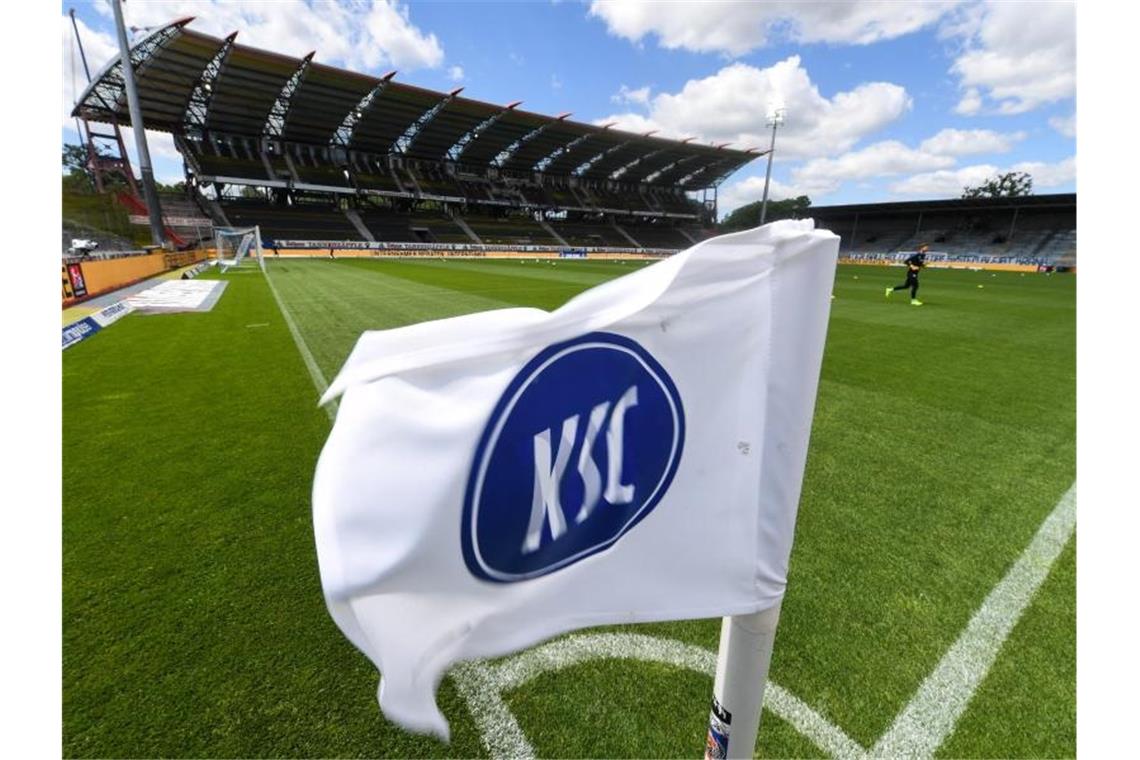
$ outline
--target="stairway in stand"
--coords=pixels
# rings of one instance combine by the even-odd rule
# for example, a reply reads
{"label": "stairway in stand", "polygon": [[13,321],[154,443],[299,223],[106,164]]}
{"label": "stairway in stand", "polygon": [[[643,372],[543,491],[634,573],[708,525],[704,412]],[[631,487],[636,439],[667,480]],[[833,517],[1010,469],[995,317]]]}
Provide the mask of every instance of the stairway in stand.
{"label": "stairway in stand", "polygon": [[[118,192],[115,196],[118,201],[131,212],[135,215],[149,216],[149,211],[146,203],[133,194],[125,192]],[[166,237],[175,247],[180,248],[186,246],[187,242],[183,237],[179,235],[169,226],[164,223],[163,230]]]}

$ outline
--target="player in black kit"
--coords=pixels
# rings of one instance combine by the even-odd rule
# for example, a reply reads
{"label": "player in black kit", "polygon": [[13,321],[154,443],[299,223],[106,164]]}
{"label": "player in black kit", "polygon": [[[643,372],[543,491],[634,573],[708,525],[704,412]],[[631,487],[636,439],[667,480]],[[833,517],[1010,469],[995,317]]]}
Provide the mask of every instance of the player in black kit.
{"label": "player in black kit", "polygon": [[929,246],[921,245],[917,252],[908,257],[905,262],[907,267],[906,282],[893,288],[887,287],[884,294],[889,298],[894,291],[910,289],[911,293],[911,305],[920,307],[924,303],[916,298],[919,285],[919,272],[925,265],[925,257]]}

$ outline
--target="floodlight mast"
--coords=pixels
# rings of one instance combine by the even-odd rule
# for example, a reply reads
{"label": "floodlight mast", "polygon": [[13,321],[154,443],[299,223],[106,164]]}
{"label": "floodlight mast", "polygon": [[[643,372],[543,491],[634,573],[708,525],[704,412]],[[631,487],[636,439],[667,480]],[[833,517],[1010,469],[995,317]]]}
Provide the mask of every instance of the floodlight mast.
{"label": "floodlight mast", "polygon": [[161,211],[155,185],[136,86],[121,5],[122,0],[111,0],[121,57],[121,65],[128,102],[129,112],[137,149],[145,200],[147,205],[152,238],[155,245],[164,246],[164,238]]}
{"label": "floodlight mast", "polygon": [[776,107],[771,110],[768,115],[767,122],[772,128],[772,133],[769,150],[760,219],[759,224],[764,225],[766,218],[766,211],[768,202],[770,181],[776,136],[776,132],[779,125],[783,123],[785,112],[784,107]]}
{"label": "floodlight mast", "polygon": [[75,8],[70,8],[69,13],[73,27],[75,38],[85,72],[86,78],[89,84],[91,80],[91,76],[84,50],[80,41],[75,14]]}

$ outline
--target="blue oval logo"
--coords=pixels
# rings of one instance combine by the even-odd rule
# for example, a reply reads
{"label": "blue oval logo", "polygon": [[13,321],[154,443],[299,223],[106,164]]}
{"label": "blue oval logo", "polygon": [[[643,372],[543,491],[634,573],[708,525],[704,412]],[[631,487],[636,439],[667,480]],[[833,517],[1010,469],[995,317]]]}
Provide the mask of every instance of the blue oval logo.
{"label": "blue oval logo", "polygon": [[501,396],[479,441],[466,490],[462,522],[462,546],[466,565],[474,576],[492,582],[514,582],[546,575],[609,548],[650,513],[666,493],[680,461],[684,439],[684,412],[676,386],[660,364],[640,345],[626,337],[605,333],[593,333],[544,349],[521,370]]}

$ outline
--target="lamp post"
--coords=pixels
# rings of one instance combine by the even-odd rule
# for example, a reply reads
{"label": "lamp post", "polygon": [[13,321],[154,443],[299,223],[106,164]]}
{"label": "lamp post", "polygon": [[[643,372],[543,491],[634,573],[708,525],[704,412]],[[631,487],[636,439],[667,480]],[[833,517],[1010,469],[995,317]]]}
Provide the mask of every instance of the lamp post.
{"label": "lamp post", "polygon": [[136,87],[134,73],[120,0],[111,0],[120,52],[121,66],[131,122],[135,137],[145,201],[147,206],[153,242],[158,247],[164,246],[164,233],[160,206],[154,180],[149,151],[146,141],[144,125]]}
{"label": "lamp post", "polygon": [[777,127],[784,122],[785,109],[781,106],[769,108],[767,119],[767,124],[772,127],[772,133],[767,165],[760,219],[760,226],[765,223],[774,150]]}

